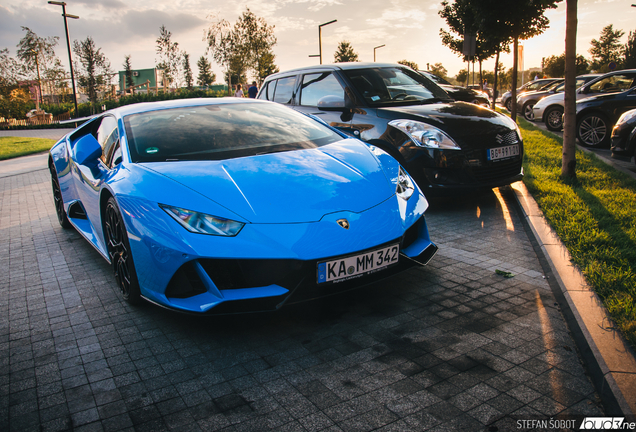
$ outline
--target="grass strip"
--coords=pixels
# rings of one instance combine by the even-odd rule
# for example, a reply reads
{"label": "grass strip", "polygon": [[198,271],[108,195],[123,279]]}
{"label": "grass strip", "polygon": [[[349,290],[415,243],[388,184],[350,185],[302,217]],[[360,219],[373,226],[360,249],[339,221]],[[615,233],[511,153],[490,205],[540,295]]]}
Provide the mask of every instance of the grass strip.
{"label": "grass strip", "polygon": [[586,279],[600,297],[614,320],[616,325],[633,347],[636,347],[636,180],[604,163],[592,154],[576,150],[576,180],[561,180],[562,139],[534,126],[520,118],[520,126],[524,141],[525,156],[523,165],[525,173],[524,182],[549,222],[569,251],[573,262],[581,269]]}
{"label": "grass strip", "polygon": [[49,150],[56,141],[53,139],[37,138],[15,137],[0,137],[0,160],[4,160],[26,155],[43,152]]}

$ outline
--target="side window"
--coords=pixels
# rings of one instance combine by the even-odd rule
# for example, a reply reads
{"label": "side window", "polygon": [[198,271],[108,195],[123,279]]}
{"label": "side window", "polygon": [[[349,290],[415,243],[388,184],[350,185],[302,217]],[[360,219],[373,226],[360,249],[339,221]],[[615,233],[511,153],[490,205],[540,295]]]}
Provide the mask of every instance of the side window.
{"label": "side window", "polygon": [[113,145],[119,141],[119,134],[117,124],[117,120],[111,116],[105,116],[102,120],[100,125],[96,133],[97,140],[102,148],[102,153],[101,160],[107,164],[109,154]]}
{"label": "side window", "polygon": [[291,77],[279,79],[277,83],[273,101],[284,104],[291,104],[293,95],[293,90],[296,78],[295,76]]}
{"label": "side window", "polygon": [[617,74],[608,77],[597,82],[593,84],[590,88],[589,93],[612,93],[617,92],[624,91],[632,87],[634,79],[634,76],[626,74]]}
{"label": "side window", "polygon": [[268,100],[272,101],[273,99],[274,90],[276,86],[276,80],[272,80],[264,84],[259,95],[258,94],[258,99],[261,99]]}
{"label": "side window", "polygon": [[108,167],[112,168],[121,163],[122,159],[121,144],[118,142],[114,148],[112,154],[112,155],[109,159]]}
{"label": "side window", "polygon": [[332,73],[319,73],[313,74],[304,75],[301,90],[301,96],[300,105],[307,106],[317,106],[320,99],[325,96],[330,95],[336,96],[344,100],[344,90],[338,81]]}

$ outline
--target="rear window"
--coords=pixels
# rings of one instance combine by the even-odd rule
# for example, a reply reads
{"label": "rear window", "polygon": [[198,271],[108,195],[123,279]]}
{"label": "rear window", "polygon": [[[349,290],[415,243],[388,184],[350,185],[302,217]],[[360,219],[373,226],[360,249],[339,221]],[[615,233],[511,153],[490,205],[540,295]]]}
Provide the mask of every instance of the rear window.
{"label": "rear window", "polygon": [[151,162],[181,160],[217,160],[268,153],[318,147],[343,139],[327,127],[293,110],[274,103],[260,103],[255,101],[247,103],[228,103],[167,109],[135,114],[125,117],[124,121],[132,162]]}

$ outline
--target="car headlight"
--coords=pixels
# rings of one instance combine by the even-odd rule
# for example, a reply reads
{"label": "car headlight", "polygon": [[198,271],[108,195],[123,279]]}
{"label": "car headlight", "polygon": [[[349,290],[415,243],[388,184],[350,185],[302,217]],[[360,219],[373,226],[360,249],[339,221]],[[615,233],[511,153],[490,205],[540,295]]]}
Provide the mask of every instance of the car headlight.
{"label": "car headlight", "polygon": [[406,201],[411,197],[415,190],[414,184],[409,174],[400,166],[398,174],[398,180],[396,188],[396,195]]}
{"label": "car headlight", "polygon": [[621,124],[630,120],[636,116],[636,110],[631,110],[622,114],[619,118],[616,124],[617,125]]}
{"label": "car headlight", "polygon": [[461,150],[461,148],[447,135],[440,129],[428,124],[421,122],[409,120],[392,120],[388,124],[407,134],[417,146],[429,148],[440,149]]}
{"label": "car headlight", "polygon": [[232,237],[238,234],[245,224],[243,223],[206,214],[181,208],[160,204],[160,207],[182,226],[190,232],[221,236],[227,236]]}

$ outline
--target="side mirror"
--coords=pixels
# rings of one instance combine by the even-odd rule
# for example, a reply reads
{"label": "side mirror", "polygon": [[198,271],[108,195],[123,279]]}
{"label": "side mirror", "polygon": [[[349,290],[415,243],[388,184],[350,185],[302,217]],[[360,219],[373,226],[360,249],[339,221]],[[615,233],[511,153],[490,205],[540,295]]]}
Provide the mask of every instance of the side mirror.
{"label": "side mirror", "polygon": [[75,162],[84,166],[86,163],[95,162],[102,155],[102,149],[99,143],[93,135],[89,133],[77,140],[74,146]]}

